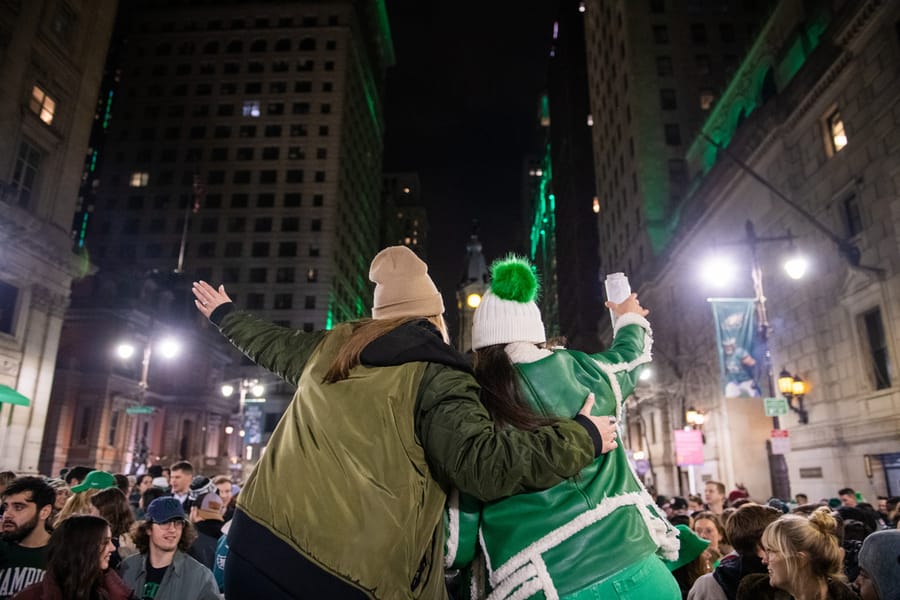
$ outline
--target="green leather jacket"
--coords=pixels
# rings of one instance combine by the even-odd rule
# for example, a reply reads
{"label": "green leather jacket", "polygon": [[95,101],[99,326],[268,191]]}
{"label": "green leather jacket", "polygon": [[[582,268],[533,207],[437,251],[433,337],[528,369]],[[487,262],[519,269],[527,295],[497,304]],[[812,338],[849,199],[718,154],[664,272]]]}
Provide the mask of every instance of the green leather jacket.
{"label": "green leather jacket", "polygon": [[[601,581],[658,551],[662,557],[677,557],[677,532],[661,515],[630,465],[622,446],[596,459],[576,476],[543,491],[522,494],[481,504],[463,494],[457,507],[452,506],[456,500],[451,496],[446,565],[460,568],[477,553],[473,545],[477,533],[479,546],[468,593],[471,597],[510,598],[541,598],[564,597]],[[623,400],[632,393],[641,365],[650,361],[651,338],[647,321],[633,314],[620,318],[613,345],[608,351],[593,355],[562,349],[534,362],[517,363],[521,393],[530,406],[541,415],[569,417],[580,409],[573,400],[593,392],[597,400],[594,413],[622,417]]]}
{"label": "green leather jacket", "polygon": [[[415,598],[438,599],[446,597],[442,568],[443,536],[441,518],[447,490],[453,485],[487,501],[522,491],[549,487],[580,471],[596,454],[588,430],[573,421],[564,421],[535,433],[497,431],[479,400],[479,389],[463,358],[419,322],[399,328],[368,345],[347,379],[333,384],[323,383],[323,376],[352,330],[353,324],[341,324],[329,332],[307,333],[279,327],[243,312],[232,312],[221,319],[221,332],[254,361],[296,385],[298,390],[268,443],[267,449],[238,498],[238,509],[324,571],[375,598]],[[263,544],[258,555],[248,553],[250,560],[267,561]],[[292,573],[284,573],[284,584],[289,586]]]}

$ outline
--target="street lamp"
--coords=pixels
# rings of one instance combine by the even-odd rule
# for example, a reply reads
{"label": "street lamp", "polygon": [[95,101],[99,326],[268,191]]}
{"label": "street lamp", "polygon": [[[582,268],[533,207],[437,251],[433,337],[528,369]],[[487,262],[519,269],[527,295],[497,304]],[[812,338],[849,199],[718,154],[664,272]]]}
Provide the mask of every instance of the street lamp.
{"label": "street lamp", "polygon": [[[154,409],[145,405],[145,398],[148,386],[149,369],[155,343],[151,340],[146,343],[143,350],[141,377],[139,383],[137,406],[127,408],[126,413],[136,415],[136,429],[140,424],[141,415],[152,414]],[[137,473],[138,466],[146,463],[148,451],[146,427],[139,435],[136,430],[131,473]],[[166,359],[176,358],[180,351],[180,343],[172,337],[165,337],[156,342],[158,352]],[[137,350],[135,345],[130,342],[120,342],[116,348],[116,353],[122,360],[127,360],[134,356]]]}
{"label": "street lamp", "polygon": [[[757,323],[758,337],[761,343],[769,397],[775,397],[775,383],[772,368],[769,341],[770,325],[768,321],[763,281],[763,273],[758,254],[758,246],[763,243],[780,242],[788,242],[793,247],[795,236],[788,230],[787,235],[767,237],[757,236],[753,221],[747,220],[745,224],[745,238],[734,243],[747,246],[750,252],[751,264],[751,275],[754,292],[754,303],[757,315]],[[769,461],[770,479],[773,495],[780,498],[791,498],[789,475],[784,454],[773,454],[771,441],[766,441],[766,448]],[[795,253],[784,266],[790,277],[797,279],[805,273],[807,263]],[[779,416],[772,416],[772,426],[774,430],[780,430]]]}
{"label": "street lamp", "polygon": [[[265,387],[258,379],[252,378],[243,378],[235,381],[236,385],[230,383],[226,383],[221,386],[221,391],[224,397],[231,397],[237,389],[239,393],[239,422],[241,428],[238,433],[240,440],[240,455],[242,460],[252,461],[252,454],[253,450],[252,445],[248,447],[246,436],[249,428],[245,420],[245,408],[247,401],[248,393],[259,402],[264,401],[262,398],[265,392]],[[227,434],[233,433],[234,428],[230,426],[225,428]],[[231,431],[227,431],[230,427]]]}
{"label": "street lamp", "polygon": [[[799,375],[793,375],[783,368],[778,378],[778,388],[787,400],[789,408],[798,414],[799,423],[804,424],[808,424],[808,414],[804,407],[804,397],[809,390],[809,385]],[[793,401],[795,398],[797,401],[796,406]]]}

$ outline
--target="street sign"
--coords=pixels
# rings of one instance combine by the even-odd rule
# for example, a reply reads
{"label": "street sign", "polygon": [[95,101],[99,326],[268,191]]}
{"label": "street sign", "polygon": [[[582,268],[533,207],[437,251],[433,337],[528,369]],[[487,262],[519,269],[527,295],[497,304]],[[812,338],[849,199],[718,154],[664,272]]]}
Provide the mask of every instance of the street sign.
{"label": "street sign", "polygon": [[674,431],[676,462],[677,466],[704,465],[703,439],[701,430],[687,430],[677,429]]}
{"label": "street sign", "polygon": [[791,449],[789,434],[789,430],[779,430],[773,429],[771,432],[771,448],[772,454],[781,454],[781,455],[789,453]]}
{"label": "street sign", "polygon": [[783,397],[764,397],[765,409],[765,415],[769,417],[788,415],[788,407],[787,400]]}
{"label": "street sign", "polygon": [[155,409],[153,406],[134,406],[126,408],[126,414],[132,415],[141,414],[150,414],[154,413]]}

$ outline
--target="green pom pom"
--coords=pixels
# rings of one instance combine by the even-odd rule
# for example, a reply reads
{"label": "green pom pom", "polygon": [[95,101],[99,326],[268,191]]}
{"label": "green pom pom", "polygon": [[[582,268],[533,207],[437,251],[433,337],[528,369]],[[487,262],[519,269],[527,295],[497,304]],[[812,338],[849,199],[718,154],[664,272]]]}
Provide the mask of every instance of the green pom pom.
{"label": "green pom pom", "polygon": [[514,255],[510,255],[505,258],[495,261],[491,267],[491,292],[499,298],[523,303],[534,301],[538,288],[538,281],[531,264],[525,259]]}

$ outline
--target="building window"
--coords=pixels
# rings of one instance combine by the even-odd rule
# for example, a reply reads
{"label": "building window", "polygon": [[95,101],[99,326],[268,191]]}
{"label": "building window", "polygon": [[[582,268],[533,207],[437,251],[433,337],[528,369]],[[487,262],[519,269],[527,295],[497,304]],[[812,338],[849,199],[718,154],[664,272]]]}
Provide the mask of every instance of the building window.
{"label": "building window", "polygon": [[322,229],[322,220],[320,219],[312,219],[310,223],[310,230],[313,232],[320,232]]}
{"label": "building window", "polygon": [[670,56],[657,56],[657,72],[659,76],[671,76],[673,73],[673,64],[672,60]]}
{"label": "building window", "polygon": [[295,279],[295,271],[294,267],[279,267],[276,271],[276,283],[293,283]]}
{"label": "building window", "polygon": [[835,109],[826,119],[826,124],[829,141],[829,146],[833,155],[842,150],[848,143],[848,139],[845,132],[844,125],[839,109]]}
{"label": "building window", "polygon": [[707,43],[707,34],[705,25],[701,23],[695,23],[690,26],[691,34],[691,41],[695,44],[703,45]]}
{"label": "building window", "polygon": [[733,24],[723,23],[720,26],[720,33],[721,41],[725,43],[733,43],[735,40],[735,30]]}
{"label": "building window", "polygon": [[302,200],[302,193],[285,193],[283,201],[285,207],[297,207],[301,206]]}
{"label": "building window", "polygon": [[251,255],[254,257],[268,257],[269,253],[269,242],[253,242],[251,249]]}
{"label": "building window", "polygon": [[[222,273],[222,279],[223,283],[236,283],[240,281],[240,269],[237,267],[224,267]],[[231,295],[234,300],[233,292]]]}
{"label": "building window", "polygon": [[80,417],[80,421],[77,428],[76,441],[76,445],[86,445],[89,440],[91,424],[93,419],[93,408],[90,406],[84,406],[81,411]]}
{"label": "building window", "polygon": [[247,208],[249,199],[249,195],[245,193],[237,193],[232,195],[231,200],[231,208]]}
{"label": "building window", "polygon": [[18,297],[18,288],[0,280],[0,333],[13,334],[13,330],[14,324],[13,319]]}
{"label": "building window", "polygon": [[302,183],[304,179],[304,171],[301,169],[291,169],[286,172],[286,181],[289,183]]}
{"label": "building window", "polygon": [[702,75],[706,75],[710,74],[711,70],[711,65],[709,55],[704,54],[700,54],[695,56],[695,61],[697,66],[698,74]]}
{"label": "building window", "polygon": [[299,217],[283,217],[281,221],[281,232],[295,232],[299,231]]}
{"label": "building window", "polygon": [[52,123],[55,113],[56,101],[49,96],[40,86],[34,84],[29,105],[31,111],[41,119],[45,124],[49,125]]}
{"label": "building window", "polygon": [[260,102],[256,100],[250,100],[243,103],[242,111],[242,115],[246,117],[251,117],[256,118],[260,116]]}
{"label": "building window", "polygon": [[40,166],[41,154],[37,148],[23,139],[20,143],[12,179],[12,196],[21,208],[28,207],[35,190],[38,171]]}
{"label": "building window", "polygon": [[653,38],[655,43],[660,44],[669,44],[669,36],[667,27],[664,25],[653,25]]}
{"label": "building window", "polygon": [[249,283],[266,283],[267,279],[267,269],[259,267],[260,268],[253,268],[249,269],[248,277]]}
{"label": "building window", "polygon": [[665,124],[664,128],[665,134],[665,142],[667,145],[676,146],[681,144],[680,128],[678,124]]}
{"label": "building window", "polygon": [[715,99],[715,95],[713,91],[709,89],[704,89],[700,91],[699,101],[701,110],[706,111],[710,110],[714,103]]}
{"label": "building window", "polygon": [[295,257],[297,254],[297,242],[279,242],[278,255],[280,257]]}
{"label": "building window", "polygon": [[661,108],[664,110],[673,110],[677,109],[676,93],[674,89],[660,89],[660,96]]}
{"label": "building window", "polygon": [[230,217],[227,223],[227,231],[230,233],[241,233],[245,231],[246,225],[246,218],[242,217]]}
{"label": "building window", "polygon": [[225,246],[224,255],[225,257],[232,258],[240,257],[242,254],[242,242],[227,242]]}
{"label": "building window", "polygon": [[129,187],[147,187],[149,180],[149,173],[145,172],[132,172],[129,183]]}
{"label": "building window", "polygon": [[254,232],[270,232],[272,229],[272,217],[260,217],[255,219],[254,228]]}
{"label": "building window", "polygon": [[261,293],[248,293],[246,303],[247,308],[251,310],[260,310],[264,308],[265,296]]}
{"label": "building window", "polygon": [[267,147],[263,148],[262,153],[262,160],[278,160],[280,153],[280,148],[276,146],[277,147]]}
{"label": "building window", "polygon": [[315,268],[309,268],[306,275],[307,281],[310,283],[317,282],[318,278],[318,270]]}
{"label": "building window", "polygon": [[864,330],[866,352],[864,356],[869,362],[868,368],[873,380],[876,389],[885,389],[891,387],[891,371],[887,345],[887,339],[881,314],[880,308],[875,308],[862,314],[861,319]]}
{"label": "building window", "polygon": [[274,301],[274,309],[279,310],[291,309],[292,307],[293,295],[289,293],[279,293],[275,294]]}
{"label": "building window", "polygon": [[262,193],[257,195],[257,208],[269,208],[274,207],[274,202],[275,196],[271,193]]}
{"label": "building window", "polygon": [[852,194],[843,200],[843,210],[846,229],[848,238],[858,235],[862,230],[862,221],[861,214],[856,194]]}
{"label": "building window", "polygon": [[315,309],[316,305],[316,300],[315,296],[305,296],[304,308],[310,310]]}

